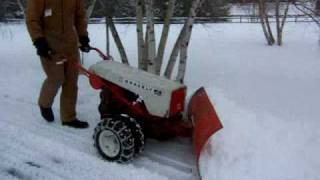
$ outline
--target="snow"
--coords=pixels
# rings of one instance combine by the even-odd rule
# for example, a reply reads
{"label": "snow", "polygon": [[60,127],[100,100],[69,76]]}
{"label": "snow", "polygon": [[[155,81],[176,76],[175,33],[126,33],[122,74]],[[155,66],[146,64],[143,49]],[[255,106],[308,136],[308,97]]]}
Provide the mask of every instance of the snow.
{"label": "snow", "polygon": [[[90,126],[89,130],[76,130],[61,126],[59,119],[59,98],[57,97],[53,108],[56,119],[54,123],[49,125],[41,118],[37,104],[37,99],[44,76],[42,69],[24,25],[0,24],[0,52],[1,56],[0,77],[0,110],[2,117],[0,123],[0,147],[1,151],[0,156],[0,179],[53,179],[144,179],[152,179],[156,180],[169,179],[195,179],[197,175],[196,162],[191,153],[190,141],[181,139],[160,143],[156,141],[148,140],[146,149],[141,157],[136,158],[133,164],[123,165],[107,162],[100,157],[93,145],[92,137],[94,128],[99,121],[98,105],[99,101],[99,92],[92,89],[86,77],[81,76],[79,80],[78,118],[89,121]],[[103,47],[103,39],[97,34],[92,36],[92,40],[102,44],[97,47]],[[101,25],[94,25],[89,28],[91,32],[97,31],[101,34]],[[85,62],[89,65],[96,61],[100,60],[97,55],[93,54],[92,63],[86,58]],[[128,28],[124,26],[124,31]]]}
{"label": "snow", "polygon": [[[205,86],[216,107],[224,128],[216,137],[212,137],[211,142],[206,153],[201,158],[201,169],[204,179],[271,179],[275,180],[292,179],[319,179],[320,156],[317,154],[320,150],[319,128],[320,124],[318,120],[319,114],[318,104],[320,97],[318,93],[320,89],[319,80],[320,63],[319,59],[320,51],[317,41],[318,30],[309,24],[288,24],[285,34],[285,43],[283,47],[269,47],[263,44],[264,40],[258,25],[213,25],[208,27],[212,35],[206,35],[205,30],[197,29],[193,43],[200,49],[207,47],[206,51],[202,51],[201,55],[194,51],[194,56],[203,57],[213,57],[209,59],[203,59],[198,63],[192,63],[188,73],[187,84],[191,84],[196,87],[201,85]],[[199,77],[210,77],[200,81],[190,76],[195,74]],[[211,42],[203,40],[207,38],[211,38]]]}
{"label": "snow", "polygon": [[[191,40],[186,82],[190,96],[198,87],[205,86],[225,128],[211,138],[200,158],[200,173],[204,180],[218,179],[222,180],[245,179],[274,180],[313,180],[320,179],[319,169],[320,165],[320,131],[319,112],[318,107],[320,87],[320,50],[318,42],[319,33],[314,25],[307,23],[290,23],[285,26],[284,47],[267,47],[259,24],[220,24],[196,25]],[[1,56],[0,77],[0,109],[1,113],[0,128],[0,179],[151,179],[155,180],[166,179],[196,179],[195,163],[187,140],[182,139],[161,143],[148,140],[146,150],[133,164],[121,165],[102,160],[92,145],[93,128],[99,120],[97,108],[98,100],[98,92],[92,89],[84,76],[80,77],[79,86],[78,115],[80,119],[89,120],[90,130],[76,130],[60,126],[59,118],[59,98],[57,98],[54,109],[57,121],[49,125],[41,119],[36,101],[44,75],[24,25],[2,25],[0,27],[0,52]],[[133,65],[137,64],[135,25],[118,25],[120,34],[125,44],[129,59]],[[92,45],[104,49],[104,25],[90,25],[90,34]],[[181,25],[174,25],[169,40],[169,49],[171,49]],[[86,67],[99,60],[95,54],[84,55]],[[113,42],[111,42],[111,53],[115,59],[120,59]],[[158,25],[155,33],[161,33]],[[164,57],[168,59],[169,51]]]}

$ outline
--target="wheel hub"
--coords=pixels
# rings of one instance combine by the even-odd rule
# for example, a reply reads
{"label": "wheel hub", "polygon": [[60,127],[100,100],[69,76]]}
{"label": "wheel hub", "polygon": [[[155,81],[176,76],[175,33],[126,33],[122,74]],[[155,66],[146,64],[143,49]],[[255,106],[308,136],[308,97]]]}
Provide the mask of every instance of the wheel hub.
{"label": "wheel hub", "polygon": [[108,156],[110,157],[114,157],[118,155],[120,151],[120,143],[118,137],[110,130],[105,130],[103,131],[102,131],[99,137],[99,143],[101,147],[100,147],[103,152]]}

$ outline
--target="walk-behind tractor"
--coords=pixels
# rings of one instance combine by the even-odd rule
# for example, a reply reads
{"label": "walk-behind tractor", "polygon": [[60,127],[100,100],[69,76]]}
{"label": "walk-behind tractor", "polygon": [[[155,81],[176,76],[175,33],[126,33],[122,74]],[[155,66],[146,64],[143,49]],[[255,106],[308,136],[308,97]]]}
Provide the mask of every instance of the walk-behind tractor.
{"label": "walk-behind tractor", "polygon": [[183,119],[183,115],[187,89],[185,85],[129,66],[115,61],[111,60],[98,49],[92,47],[104,60],[93,65],[87,70],[80,64],[73,61],[67,60],[73,63],[89,77],[90,83],[94,89],[101,89],[99,111],[101,116],[101,120],[96,127],[93,135],[95,146],[100,154],[107,160],[123,163],[129,162],[137,155],[143,151],[146,138],[152,138],[160,140],[164,140],[178,136],[185,137],[193,137],[194,151],[198,159],[203,148],[209,137],[222,128],[222,126],[214,109],[204,89],[199,89],[191,98],[188,105],[187,118]]}

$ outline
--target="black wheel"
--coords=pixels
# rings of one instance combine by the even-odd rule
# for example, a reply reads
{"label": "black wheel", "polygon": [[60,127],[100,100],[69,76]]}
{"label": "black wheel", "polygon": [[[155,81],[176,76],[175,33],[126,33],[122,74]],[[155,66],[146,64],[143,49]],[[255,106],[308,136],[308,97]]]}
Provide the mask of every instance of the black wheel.
{"label": "black wheel", "polygon": [[95,147],[96,147],[98,151],[106,160],[113,161],[121,163],[125,163],[131,161],[133,157],[143,151],[144,147],[144,135],[141,126],[132,118],[128,116],[124,115],[110,115],[105,118],[99,123],[95,129],[94,136]]}
{"label": "black wheel", "polygon": [[134,138],[131,130],[127,124],[119,119],[115,118],[106,118],[100,122],[95,129],[94,136],[94,143],[100,155],[105,159],[109,161],[123,163],[129,162],[133,159],[134,153]]}
{"label": "black wheel", "polygon": [[141,127],[141,123],[140,123],[136,120],[135,119],[123,114],[119,116],[121,116],[122,120],[126,122],[130,128],[133,136],[134,138],[135,148],[134,146],[135,152],[135,156],[139,154],[144,150],[145,142],[145,138],[142,126]]}

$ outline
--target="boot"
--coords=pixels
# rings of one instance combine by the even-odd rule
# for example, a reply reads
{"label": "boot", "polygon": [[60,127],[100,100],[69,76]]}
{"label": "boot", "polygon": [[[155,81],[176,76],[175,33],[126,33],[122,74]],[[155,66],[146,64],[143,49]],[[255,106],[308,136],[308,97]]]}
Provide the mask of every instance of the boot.
{"label": "boot", "polygon": [[40,106],[40,111],[43,118],[48,122],[53,122],[54,120],[54,115],[52,109],[53,108],[45,108]]}
{"label": "boot", "polygon": [[79,128],[81,129],[88,128],[89,126],[89,124],[87,122],[81,121],[77,119],[74,120],[70,122],[62,122],[63,127],[64,126],[67,126],[75,128]]}

